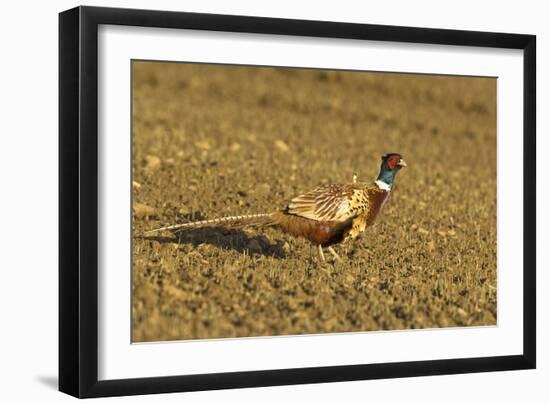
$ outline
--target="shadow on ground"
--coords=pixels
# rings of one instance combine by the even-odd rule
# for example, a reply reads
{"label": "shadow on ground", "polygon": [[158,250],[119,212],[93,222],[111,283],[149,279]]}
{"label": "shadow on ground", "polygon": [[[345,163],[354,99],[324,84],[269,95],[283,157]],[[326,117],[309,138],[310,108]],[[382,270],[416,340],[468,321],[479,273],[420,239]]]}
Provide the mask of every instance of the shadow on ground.
{"label": "shadow on ground", "polygon": [[53,389],[58,390],[58,378],[55,376],[50,376],[37,376],[36,379],[38,382],[49,388]]}
{"label": "shadow on ground", "polygon": [[230,229],[215,227],[192,229],[181,232],[175,233],[171,236],[137,236],[136,239],[154,241],[164,244],[168,243],[189,244],[196,247],[202,244],[208,244],[224,250],[233,250],[240,253],[257,254],[281,259],[286,257],[285,250],[289,247],[283,240],[277,240],[274,244],[266,237],[262,235],[256,235],[252,236],[240,229]]}

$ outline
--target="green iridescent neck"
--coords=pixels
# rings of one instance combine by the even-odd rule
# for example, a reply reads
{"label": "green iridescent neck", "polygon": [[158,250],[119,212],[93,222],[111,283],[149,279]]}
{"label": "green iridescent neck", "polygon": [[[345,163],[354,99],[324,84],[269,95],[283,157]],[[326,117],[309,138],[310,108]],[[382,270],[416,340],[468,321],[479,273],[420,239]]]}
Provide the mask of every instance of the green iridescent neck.
{"label": "green iridescent neck", "polygon": [[397,167],[392,170],[387,166],[386,162],[383,162],[381,166],[380,172],[377,178],[377,181],[380,181],[388,185],[390,189],[393,187],[393,182],[398,169]]}

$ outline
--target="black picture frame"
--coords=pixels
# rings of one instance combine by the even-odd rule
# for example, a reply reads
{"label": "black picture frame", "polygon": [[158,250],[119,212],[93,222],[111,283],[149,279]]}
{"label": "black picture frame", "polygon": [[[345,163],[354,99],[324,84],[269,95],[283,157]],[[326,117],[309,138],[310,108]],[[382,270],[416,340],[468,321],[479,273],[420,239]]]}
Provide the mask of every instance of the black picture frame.
{"label": "black picture frame", "polygon": [[[299,20],[175,12],[87,7],[78,7],[59,14],[59,279],[59,390],[80,398],[298,384],[480,372],[536,368],[536,201],[536,142],[535,135],[536,107],[536,36],[528,35],[450,30]],[[523,355],[506,356],[290,369],[98,381],[98,138],[98,28],[100,24],[204,30],[216,31],[367,40],[518,49],[523,50],[524,70],[524,125],[523,252]]]}

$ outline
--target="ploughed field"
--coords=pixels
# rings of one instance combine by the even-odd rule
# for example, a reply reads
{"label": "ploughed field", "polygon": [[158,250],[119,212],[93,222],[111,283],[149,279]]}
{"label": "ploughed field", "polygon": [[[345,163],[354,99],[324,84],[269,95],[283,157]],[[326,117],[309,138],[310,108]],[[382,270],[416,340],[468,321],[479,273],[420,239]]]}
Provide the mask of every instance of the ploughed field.
{"label": "ploughed field", "polygon": [[[132,137],[133,155],[132,338],[134,342],[168,340],[495,325],[497,312],[496,235],[496,79],[396,74],[140,62],[133,62],[133,108]],[[391,198],[373,226],[354,242],[334,247],[345,263],[336,263],[327,251],[328,265],[320,266],[315,248],[306,240],[292,238],[273,229],[201,229],[177,235],[167,232],[143,236],[144,231],[169,224],[230,215],[268,212],[285,207],[293,196],[328,182],[350,182],[355,172],[361,181],[372,181],[379,171],[381,154],[399,151],[409,165],[398,173]]]}

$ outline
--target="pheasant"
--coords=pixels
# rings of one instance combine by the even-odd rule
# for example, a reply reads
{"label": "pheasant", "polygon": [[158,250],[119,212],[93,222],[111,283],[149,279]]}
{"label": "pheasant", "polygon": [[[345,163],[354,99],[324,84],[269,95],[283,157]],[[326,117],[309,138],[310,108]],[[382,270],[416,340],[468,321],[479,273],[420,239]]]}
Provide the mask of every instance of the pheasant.
{"label": "pheasant", "polygon": [[332,246],[339,243],[356,239],[367,227],[371,226],[389,198],[393,186],[395,175],[402,167],[406,167],[406,163],[399,153],[389,153],[383,156],[379,174],[376,180],[371,183],[358,183],[355,175],[352,183],[322,185],[309,192],[299,195],[292,199],[285,209],[267,213],[232,216],[172,225],[151,230],[145,234],[162,231],[178,232],[205,227],[271,226],[295,237],[302,237],[316,245],[321,262],[325,262],[323,248],[327,248],[337,261],[343,262]]}

